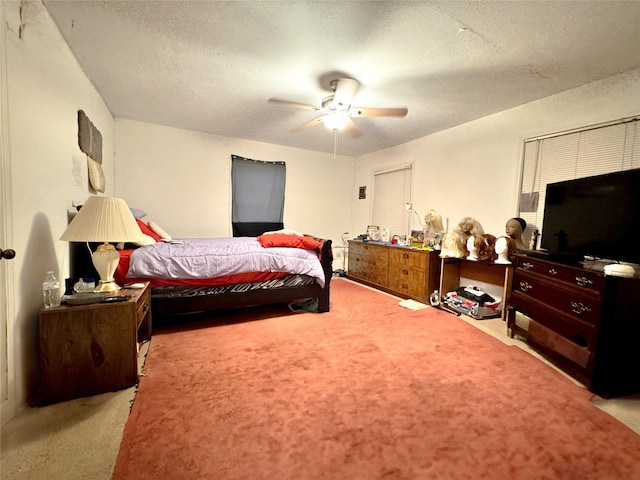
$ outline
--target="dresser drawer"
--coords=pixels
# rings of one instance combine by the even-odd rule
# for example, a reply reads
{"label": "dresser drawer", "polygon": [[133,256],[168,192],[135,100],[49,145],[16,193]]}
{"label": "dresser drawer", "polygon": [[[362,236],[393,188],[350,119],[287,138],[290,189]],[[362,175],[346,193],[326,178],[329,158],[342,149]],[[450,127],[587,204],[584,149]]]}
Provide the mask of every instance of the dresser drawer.
{"label": "dresser drawer", "polygon": [[583,270],[584,269],[559,264],[537,259],[517,257],[516,264],[516,271],[521,270],[547,278],[555,282],[560,282],[576,288],[592,291],[594,295],[599,295],[604,288],[605,282],[604,277],[596,273]]}
{"label": "dresser drawer", "polygon": [[519,299],[530,297],[582,322],[598,326],[602,312],[602,301],[591,293],[587,291],[583,292],[574,288],[563,288],[548,279],[526,274],[516,269],[513,286],[513,294],[517,292]]}
{"label": "dresser drawer", "polygon": [[349,256],[348,275],[369,282],[380,285],[386,285],[388,277],[388,248],[379,245],[354,242],[349,242]]}
{"label": "dresser drawer", "polygon": [[390,265],[389,270],[388,287],[404,296],[415,298],[423,302],[427,300],[427,286],[426,282],[425,271],[415,268]]}
{"label": "dresser drawer", "polygon": [[136,322],[136,326],[139,327],[144,320],[150,308],[150,289],[147,288],[143,293],[137,302]]}
{"label": "dresser drawer", "polygon": [[511,303],[518,306],[520,311],[558,334],[578,346],[583,347],[590,351],[596,350],[597,333],[597,329],[595,325],[587,323],[570,315],[556,309],[545,302],[536,298],[527,295],[518,290],[513,290],[511,298]]}
{"label": "dresser drawer", "polygon": [[424,271],[427,265],[428,253],[423,251],[412,251],[408,249],[395,247],[389,249],[389,263],[390,267],[396,267],[400,269],[415,269]]}
{"label": "dresser drawer", "polygon": [[593,361],[593,353],[587,348],[579,345],[567,339],[551,329],[531,319],[528,332],[528,338],[529,342],[539,345],[569,360],[582,369],[587,370],[591,365]]}

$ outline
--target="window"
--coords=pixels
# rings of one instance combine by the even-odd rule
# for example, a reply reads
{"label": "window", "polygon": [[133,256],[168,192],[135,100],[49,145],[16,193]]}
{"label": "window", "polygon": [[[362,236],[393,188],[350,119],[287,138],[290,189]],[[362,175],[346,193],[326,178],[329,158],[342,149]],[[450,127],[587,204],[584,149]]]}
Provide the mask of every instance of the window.
{"label": "window", "polygon": [[535,229],[542,230],[546,189],[547,184],[567,180],[638,168],[640,168],[640,117],[633,117],[605,124],[597,125],[571,131],[525,140],[519,216],[526,220],[529,234]]}
{"label": "window", "polygon": [[232,163],[232,216],[233,236],[258,236],[267,231],[282,229],[283,225],[284,202],[286,171],[285,163],[260,161],[232,155],[231,159]]}
{"label": "window", "polygon": [[411,175],[412,171],[411,166],[407,166],[392,170],[374,173],[373,205],[372,216],[372,224],[389,229],[390,235],[404,235],[408,233],[408,220],[407,216],[406,203],[411,203]]}

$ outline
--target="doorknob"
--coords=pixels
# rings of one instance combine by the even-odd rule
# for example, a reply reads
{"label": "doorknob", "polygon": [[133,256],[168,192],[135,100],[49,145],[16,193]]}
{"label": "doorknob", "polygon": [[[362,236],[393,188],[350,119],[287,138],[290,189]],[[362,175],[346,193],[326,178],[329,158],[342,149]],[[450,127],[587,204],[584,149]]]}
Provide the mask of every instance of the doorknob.
{"label": "doorknob", "polygon": [[9,260],[14,258],[15,256],[15,251],[11,249],[8,249],[4,250],[0,249],[0,259],[3,258]]}

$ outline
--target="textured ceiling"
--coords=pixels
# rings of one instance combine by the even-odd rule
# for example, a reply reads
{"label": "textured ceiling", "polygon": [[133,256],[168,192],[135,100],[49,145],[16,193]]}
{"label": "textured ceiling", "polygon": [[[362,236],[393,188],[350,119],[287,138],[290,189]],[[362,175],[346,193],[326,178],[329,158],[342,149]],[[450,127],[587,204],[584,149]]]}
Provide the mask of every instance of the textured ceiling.
{"label": "textured ceiling", "polygon": [[356,156],[393,146],[503,110],[635,68],[640,67],[640,1],[423,1],[338,1],[77,1],[43,0],[78,61],[104,99],[114,116],[191,130],[327,152],[333,152],[333,135],[320,124],[297,132],[295,128],[319,116],[316,112],[268,102],[271,96],[316,105],[329,93],[327,82],[342,75],[357,79],[361,85],[354,102],[356,106],[409,108],[405,118],[356,118],[360,137],[339,134],[338,154]]}

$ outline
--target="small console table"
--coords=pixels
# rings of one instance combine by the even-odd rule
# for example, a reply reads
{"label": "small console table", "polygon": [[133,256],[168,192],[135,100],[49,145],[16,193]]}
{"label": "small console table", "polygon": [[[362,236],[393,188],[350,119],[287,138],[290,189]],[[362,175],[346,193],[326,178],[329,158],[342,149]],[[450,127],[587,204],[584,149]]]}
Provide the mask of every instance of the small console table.
{"label": "small console table", "polygon": [[467,278],[502,287],[502,303],[503,307],[501,318],[506,320],[506,306],[508,305],[511,293],[513,266],[509,264],[496,264],[492,262],[473,261],[464,259],[446,257],[441,259],[440,285],[439,290],[441,297],[448,292],[455,290],[460,286],[460,277]]}
{"label": "small console table", "polygon": [[508,330],[513,334],[515,327],[515,316],[518,311],[530,317],[531,321],[526,335],[527,341],[560,367],[582,382],[593,392],[604,396],[625,394],[640,391],[640,312],[640,279],[609,276],[579,265],[569,265],[520,254],[515,257],[514,281],[507,321]]}

